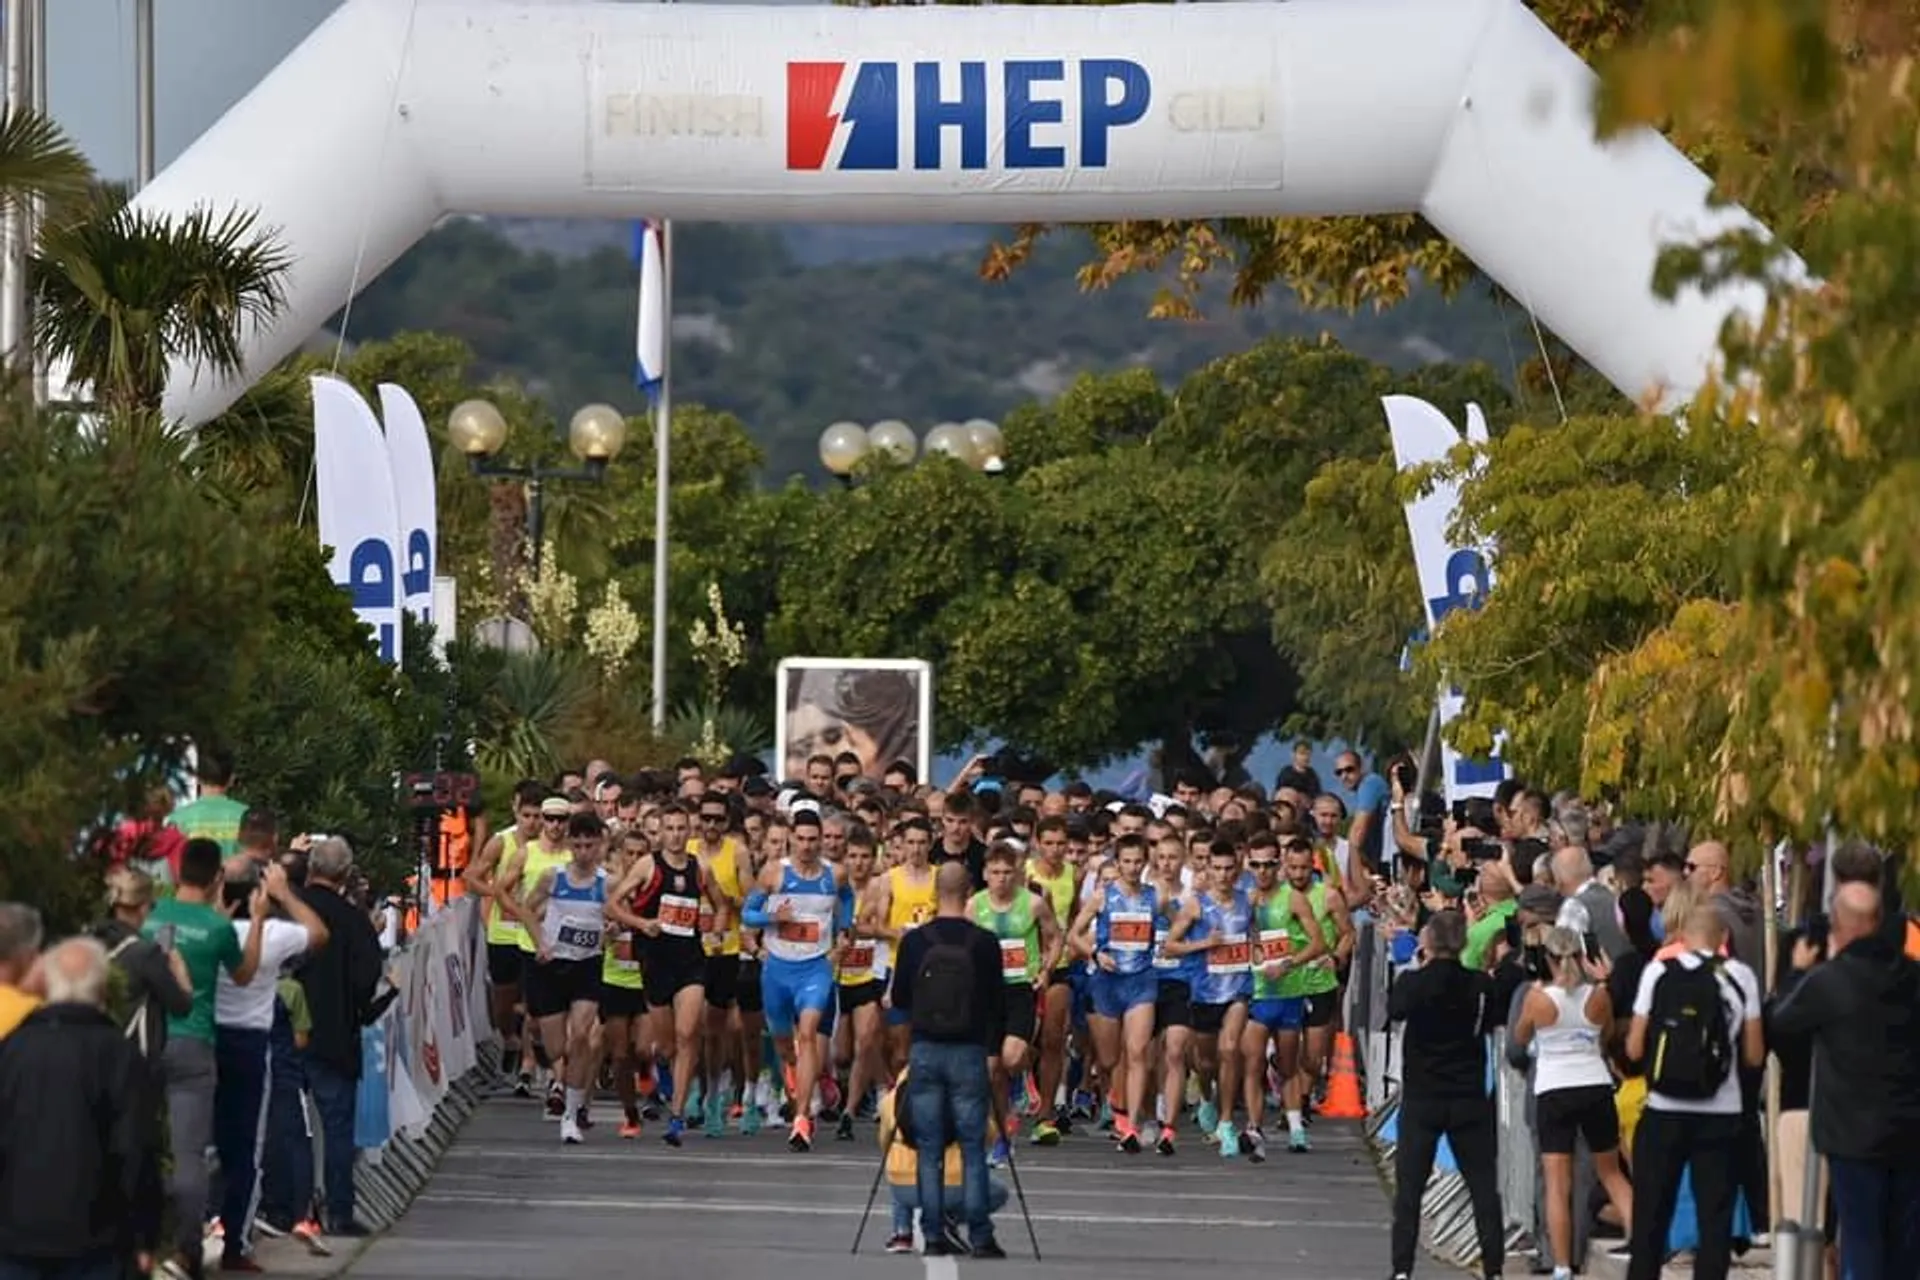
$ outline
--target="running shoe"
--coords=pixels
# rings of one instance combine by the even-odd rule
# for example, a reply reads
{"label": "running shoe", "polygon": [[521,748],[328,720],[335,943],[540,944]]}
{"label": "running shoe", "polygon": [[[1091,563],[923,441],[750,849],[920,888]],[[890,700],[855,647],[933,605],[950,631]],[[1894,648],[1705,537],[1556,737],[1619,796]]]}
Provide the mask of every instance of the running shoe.
{"label": "running shoe", "polygon": [[704,1136],[711,1139],[723,1138],[726,1133],[726,1121],[724,1109],[717,1098],[709,1100],[709,1105],[705,1108],[703,1130]]}
{"label": "running shoe", "polygon": [[618,1131],[620,1138],[630,1140],[639,1138],[642,1133],[642,1122],[638,1116],[630,1116],[624,1120]]}
{"label": "running shoe", "polygon": [[991,1168],[1004,1168],[1010,1158],[1010,1141],[1004,1136],[996,1140],[988,1156],[988,1163]]}
{"label": "running shoe", "polygon": [[675,1116],[669,1119],[667,1128],[663,1136],[663,1141],[670,1147],[678,1148],[682,1146],[686,1125],[683,1117]]}
{"label": "running shoe", "polygon": [[1055,1124],[1045,1121],[1040,1121],[1035,1127],[1030,1139],[1031,1144],[1037,1146],[1057,1146],[1061,1140],[1061,1132]]}
{"label": "running shoe", "polygon": [[1220,1156],[1224,1159],[1238,1158],[1240,1152],[1239,1135],[1230,1121],[1222,1121],[1216,1132]]}
{"label": "running shoe", "polygon": [[574,1117],[563,1115],[560,1120],[560,1133],[561,1141],[566,1145],[577,1145],[584,1141],[583,1135]]}
{"label": "running shoe", "polygon": [[575,1111],[575,1122],[577,1126],[583,1133],[594,1127],[588,1107],[582,1106]]}
{"label": "running shoe", "polygon": [[805,1116],[793,1119],[788,1141],[789,1148],[796,1152],[806,1152],[811,1150],[813,1134],[813,1121]]}
{"label": "running shoe", "polygon": [[548,1087],[545,1104],[547,1117],[551,1119],[559,1119],[565,1116],[566,1111],[564,1086],[556,1081]]}
{"label": "running shoe", "polygon": [[891,1235],[886,1244],[886,1253],[896,1255],[913,1253],[913,1237],[911,1233]]}
{"label": "running shoe", "polygon": [[1289,1138],[1289,1151],[1295,1153],[1306,1153],[1312,1150],[1309,1136],[1304,1129],[1291,1131]]}
{"label": "running shoe", "polygon": [[835,1138],[839,1141],[851,1141],[855,1139],[854,1119],[852,1113],[842,1112],[836,1127]]}
{"label": "running shoe", "polygon": [[1265,1140],[1264,1135],[1259,1128],[1249,1128],[1245,1133],[1248,1159],[1252,1164],[1265,1163]]}
{"label": "running shoe", "polygon": [[1073,1126],[1075,1118],[1070,1107],[1063,1105],[1055,1107],[1053,1126],[1061,1135],[1070,1134],[1073,1130]]}
{"label": "running shoe", "polygon": [[291,1235],[308,1249],[311,1254],[318,1257],[327,1257],[332,1255],[331,1246],[326,1242],[322,1228],[316,1220],[310,1218],[292,1225]]}
{"label": "running shoe", "polygon": [[531,1073],[523,1071],[518,1073],[513,1092],[515,1097],[531,1099],[533,1095],[533,1081]]}
{"label": "running shoe", "polygon": [[1118,1136],[1118,1150],[1128,1154],[1137,1154],[1143,1149],[1139,1134],[1130,1121],[1116,1121],[1115,1131]]}
{"label": "running shoe", "polygon": [[1197,1109],[1197,1125],[1204,1132],[1212,1132],[1217,1130],[1221,1119],[1217,1107],[1211,1099],[1201,1101]]}
{"label": "running shoe", "polygon": [[698,1127],[704,1120],[704,1090],[702,1082],[696,1078],[689,1087],[687,1102],[684,1111],[688,1124]]}
{"label": "running shoe", "polygon": [[763,1112],[757,1104],[751,1104],[746,1106],[741,1115],[740,1128],[741,1135],[750,1137],[758,1133],[762,1126]]}
{"label": "running shoe", "polygon": [[1173,1157],[1176,1153],[1174,1130],[1172,1125],[1163,1125],[1160,1130],[1159,1136],[1155,1146],[1156,1151],[1163,1157]]}

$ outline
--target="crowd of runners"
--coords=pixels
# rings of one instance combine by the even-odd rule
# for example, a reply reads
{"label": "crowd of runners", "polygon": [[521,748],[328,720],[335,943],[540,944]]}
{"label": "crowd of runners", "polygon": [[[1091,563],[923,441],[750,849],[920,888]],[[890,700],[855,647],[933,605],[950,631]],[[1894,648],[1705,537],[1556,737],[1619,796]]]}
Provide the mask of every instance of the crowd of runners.
{"label": "crowd of runners", "polygon": [[601,1091],[618,1099],[620,1137],[634,1140],[655,1120],[667,1145],[781,1126],[793,1151],[810,1150],[819,1124],[848,1141],[905,1064],[909,1030],[888,1001],[889,961],[906,933],[933,917],[936,867],[963,860],[975,885],[971,915],[999,938],[1009,1017],[992,1069],[997,1106],[1007,1123],[991,1158],[1001,1164],[1012,1140],[1050,1146],[1077,1132],[1103,1135],[1121,1151],[1174,1155],[1188,1132],[1226,1158],[1266,1159],[1269,1127],[1283,1117],[1287,1149],[1305,1153],[1355,937],[1349,912],[1377,888],[1349,846],[1346,806],[1316,786],[1218,787],[1197,771],[1141,803],[1071,785],[1061,790],[984,778],[978,761],[945,790],[922,786],[904,763],[871,780],[851,755],[810,759],[805,777],[778,788],[746,768],[709,778],[697,763],[625,779],[603,765],[515,788],[513,821],[491,837],[466,870],[467,886],[484,904],[494,1016],[519,1093],[542,1099],[565,1144],[584,1142]]}

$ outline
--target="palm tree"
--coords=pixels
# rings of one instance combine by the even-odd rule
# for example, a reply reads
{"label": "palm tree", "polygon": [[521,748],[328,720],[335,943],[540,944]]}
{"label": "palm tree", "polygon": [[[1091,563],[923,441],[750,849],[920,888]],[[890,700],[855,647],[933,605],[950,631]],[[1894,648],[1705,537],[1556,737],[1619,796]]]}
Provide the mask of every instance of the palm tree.
{"label": "palm tree", "polygon": [[283,278],[291,259],[270,234],[257,231],[255,214],[237,210],[221,213],[202,208],[174,217],[132,207],[123,191],[104,187],[70,215],[47,223],[33,265],[34,339],[48,357],[67,361],[71,382],[92,386],[94,403],[114,413],[158,415],[171,363],[184,360],[219,378],[241,372],[244,337],[250,327],[272,318],[284,304]]}
{"label": "palm tree", "polygon": [[52,120],[31,110],[18,110],[0,115],[0,209],[14,209],[37,197],[56,209],[89,193],[94,174],[87,160]]}

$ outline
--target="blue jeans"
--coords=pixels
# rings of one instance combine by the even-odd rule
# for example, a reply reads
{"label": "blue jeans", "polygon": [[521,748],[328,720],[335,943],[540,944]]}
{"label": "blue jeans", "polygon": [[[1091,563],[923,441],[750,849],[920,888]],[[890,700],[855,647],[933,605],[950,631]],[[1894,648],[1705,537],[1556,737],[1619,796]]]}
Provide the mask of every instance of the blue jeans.
{"label": "blue jeans", "polygon": [[268,1084],[268,1031],[220,1027],[215,1040],[217,1077],[214,1114],[214,1144],[218,1154],[223,1186],[219,1214],[226,1227],[226,1257],[233,1258],[246,1254],[247,1226],[254,1214],[265,1118],[264,1109]]}
{"label": "blue jeans", "polygon": [[323,1190],[329,1230],[339,1230],[354,1221],[355,1112],[358,1093],[358,1080],[309,1054],[305,1058],[305,1070],[311,1095],[318,1113],[323,1144]]}
{"label": "blue jeans", "polygon": [[1870,1162],[1829,1157],[1833,1197],[1839,1228],[1840,1271],[1843,1280],[1913,1280],[1920,1275],[1920,1170],[1895,1168]]}
{"label": "blue jeans", "polygon": [[295,1048],[284,1010],[278,1010],[271,1041],[267,1117],[267,1140],[262,1162],[260,1216],[284,1231],[312,1214],[313,1190],[313,1153],[304,1106],[306,1079],[303,1055]]}
{"label": "blue jeans", "polygon": [[[920,1207],[917,1186],[895,1184],[891,1186],[892,1198],[892,1234],[896,1236],[912,1235],[914,1211]],[[996,1214],[1005,1206],[1010,1194],[1007,1185],[999,1179],[990,1177],[988,1185],[989,1214]]]}
{"label": "blue jeans", "polygon": [[958,1144],[962,1159],[962,1200],[971,1244],[978,1246],[993,1240],[985,1143],[989,1087],[987,1050],[981,1045],[914,1040],[910,1049],[907,1099],[918,1157],[917,1188],[923,1235],[929,1240],[939,1240],[944,1212],[944,1153],[949,1140]]}

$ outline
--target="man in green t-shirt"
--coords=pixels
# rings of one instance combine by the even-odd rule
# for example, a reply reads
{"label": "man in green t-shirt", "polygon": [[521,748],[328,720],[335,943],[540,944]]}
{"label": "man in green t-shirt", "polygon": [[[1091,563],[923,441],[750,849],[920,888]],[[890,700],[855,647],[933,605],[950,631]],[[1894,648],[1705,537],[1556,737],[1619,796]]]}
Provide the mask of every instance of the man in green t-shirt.
{"label": "man in green t-shirt", "polygon": [[192,1003],[186,1016],[168,1018],[168,1041],[161,1057],[161,1074],[167,1096],[172,1164],[169,1188],[181,1265],[192,1277],[203,1275],[202,1242],[209,1192],[206,1150],[212,1141],[216,1077],[215,1038],[215,998],[218,974],[223,968],[236,984],[246,985],[258,970],[270,899],[264,889],[253,896],[249,905],[254,923],[244,948],[223,903],[224,879],[220,846],[210,839],[190,839],[182,855],[176,896],[156,903],[141,932],[167,951],[178,952],[192,981]]}
{"label": "man in green t-shirt", "polygon": [[1479,911],[1467,929],[1466,943],[1459,957],[1460,963],[1469,970],[1483,971],[1489,968],[1494,954],[1494,944],[1505,934],[1507,923],[1516,912],[1515,889],[1510,870],[1504,859],[1483,861],[1474,886],[1478,896]]}
{"label": "man in green t-shirt", "polygon": [[196,773],[199,789],[199,798],[173,809],[167,823],[189,838],[205,838],[215,842],[223,855],[230,857],[238,852],[241,821],[248,807],[227,795],[233,776],[233,764],[230,754],[217,749],[209,748],[199,752]]}

